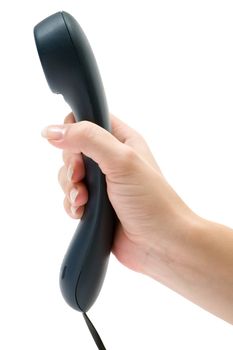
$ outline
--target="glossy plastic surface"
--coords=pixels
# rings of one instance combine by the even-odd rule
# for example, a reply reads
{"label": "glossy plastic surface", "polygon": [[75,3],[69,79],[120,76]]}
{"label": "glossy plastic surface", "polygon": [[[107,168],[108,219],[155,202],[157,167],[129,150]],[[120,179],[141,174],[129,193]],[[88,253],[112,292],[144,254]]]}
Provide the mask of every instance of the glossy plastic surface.
{"label": "glossy plastic surface", "polygon": [[[110,131],[107,104],[101,79],[93,53],[85,35],[76,20],[66,12],[58,12],[39,23],[34,29],[34,34],[38,52],[47,81],[52,91],[62,95],[70,106],[75,116],[76,121],[87,120],[93,122]],[[98,295],[104,279],[111,249],[115,224],[115,213],[110,203],[107,195],[105,177],[95,162],[84,155],[84,160],[86,171],[86,184],[88,188],[89,198],[84,215],[78,226],[62,263],[60,275],[60,285],[63,296],[69,305],[77,310],[86,312],[92,306]]]}

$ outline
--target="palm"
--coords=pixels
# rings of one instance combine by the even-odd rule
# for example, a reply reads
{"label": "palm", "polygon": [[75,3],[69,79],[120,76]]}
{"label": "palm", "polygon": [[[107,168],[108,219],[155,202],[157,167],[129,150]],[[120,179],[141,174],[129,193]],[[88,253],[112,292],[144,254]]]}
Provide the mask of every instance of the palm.
{"label": "palm", "polygon": [[[143,258],[143,251],[140,242],[140,232],[138,232],[138,227],[142,227],[143,225],[142,221],[138,220],[139,215],[137,213],[142,212],[139,195],[136,199],[138,191],[144,194],[144,183],[139,181],[140,190],[133,188],[131,182],[126,192],[125,187],[125,183],[122,189],[117,181],[112,181],[107,177],[108,194],[111,202],[116,212],[119,219],[116,229],[114,242],[112,250],[117,259],[123,264],[134,271],[139,271],[141,266],[141,262]],[[162,176],[161,172],[156,162],[147,145],[141,137],[140,139],[140,143],[137,137],[136,139],[129,139],[124,143],[132,148],[151,166]],[[132,182],[132,174],[128,177]],[[145,215],[147,216],[149,212],[144,211]],[[145,216],[145,221],[148,221]],[[128,193],[129,198],[126,197]],[[140,204],[138,205],[134,203]]]}

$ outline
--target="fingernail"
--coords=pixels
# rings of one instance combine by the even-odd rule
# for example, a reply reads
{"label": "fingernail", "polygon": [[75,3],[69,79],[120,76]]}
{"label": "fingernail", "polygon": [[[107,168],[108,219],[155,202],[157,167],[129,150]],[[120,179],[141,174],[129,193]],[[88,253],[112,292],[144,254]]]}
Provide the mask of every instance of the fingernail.
{"label": "fingernail", "polygon": [[48,126],[42,130],[42,136],[50,140],[62,140],[64,136],[66,129],[64,126]]}
{"label": "fingernail", "polygon": [[71,206],[71,212],[73,216],[77,216],[77,209],[79,208]]}
{"label": "fingernail", "polygon": [[67,171],[67,177],[70,182],[72,182],[72,179],[74,171],[73,166],[70,164]]}
{"label": "fingernail", "polygon": [[78,190],[74,188],[70,191],[70,197],[71,203],[75,203],[78,193]]}

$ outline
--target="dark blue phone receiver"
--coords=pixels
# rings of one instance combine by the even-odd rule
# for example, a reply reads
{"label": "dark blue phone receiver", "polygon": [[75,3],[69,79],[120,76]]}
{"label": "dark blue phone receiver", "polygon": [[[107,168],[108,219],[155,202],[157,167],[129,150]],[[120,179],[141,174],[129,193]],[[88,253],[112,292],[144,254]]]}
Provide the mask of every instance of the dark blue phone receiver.
{"label": "dark blue phone receiver", "polygon": [[[48,84],[53,92],[62,95],[73,111],[76,121],[87,120],[96,124],[110,131],[110,125],[106,100],[101,79],[93,53],[86,37],[76,20],[69,14],[65,12],[59,12],[50,16],[35,26],[34,33],[37,48],[41,62]],[[98,165],[90,158],[83,155],[86,172],[85,179],[89,195],[89,199],[85,209],[85,213],[80,221],[63,261],[60,274],[60,285],[63,296],[71,307],[79,311],[86,312],[94,303],[100,291],[105,275],[111,250],[116,219],[115,213],[109,201],[107,194],[105,178]]]}

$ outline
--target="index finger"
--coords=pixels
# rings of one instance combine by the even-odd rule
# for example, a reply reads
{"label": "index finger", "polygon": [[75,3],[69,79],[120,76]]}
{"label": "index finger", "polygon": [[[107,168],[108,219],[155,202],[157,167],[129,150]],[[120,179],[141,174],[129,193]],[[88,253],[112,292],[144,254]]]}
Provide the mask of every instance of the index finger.
{"label": "index finger", "polygon": [[74,112],[70,112],[65,118],[64,120],[64,124],[73,123],[75,122],[75,119],[73,113]]}

